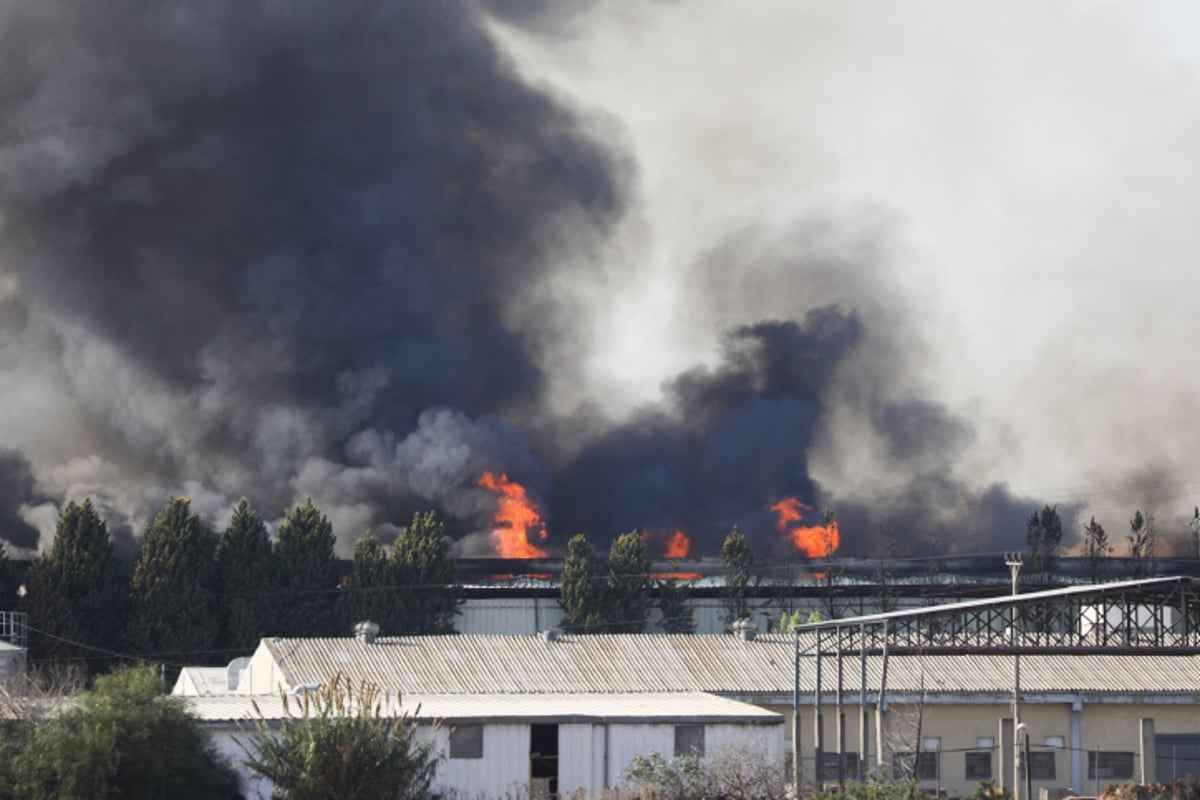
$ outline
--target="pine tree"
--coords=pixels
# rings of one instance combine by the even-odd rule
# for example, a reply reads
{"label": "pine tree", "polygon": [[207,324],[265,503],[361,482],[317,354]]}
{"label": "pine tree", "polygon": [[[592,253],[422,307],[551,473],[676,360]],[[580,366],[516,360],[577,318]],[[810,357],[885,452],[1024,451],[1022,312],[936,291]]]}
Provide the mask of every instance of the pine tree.
{"label": "pine tree", "polygon": [[609,599],[609,633],[644,633],[650,605],[650,564],[645,543],[637,530],[617,536],[610,549],[609,566],[610,576]]}
{"label": "pine tree", "polygon": [[695,621],[691,601],[691,593],[689,587],[674,578],[669,578],[658,583],[659,597],[659,607],[662,618],[661,624],[664,632],[670,634],[690,634],[695,632]]}
{"label": "pine tree", "polygon": [[280,602],[279,632],[281,636],[300,637],[314,637],[336,635],[335,607],[338,570],[334,553],[335,539],[331,524],[309,498],[305,503],[289,509],[279,529],[275,550]]}
{"label": "pine tree", "polygon": [[105,524],[88,498],[80,504],[70,501],[60,514],[52,547],[33,561],[28,578],[25,602],[35,634],[29,639],[34,658],[82,658],[92,671],[105,669],[110,662],[98,654],[121,649],[126,637],[130,607],[129,579],[117,558]]}
{"label": "pine tree", "polygon": [[1130,533],[1128,537],[1129,547],[1129,557],[1132,561],[1131,569],[1133,578],[1138,579],[1148,577],[1154,570],[1153,561],[1155,540],[1153,528],[1153,517],[1148,516],[1144,517],[1138,509],[1130,522]]}
{"label": "pine tree", "polygon": [[17,594],[19,581],[13,568],[3,541],[0,541],[0,611],[14,610],[18,602]]}
{"label": "pine tree", "polygon": [[1108,540],[1107,534],[1103,526],[1092,517],[1084,529],[1084,554],[1088,561],[1090,577],[1093,583],[1100,581],[1103,577],[1105,572],[1104,559],[1113,549]]}
{"label": "pine tree", "polygon": [[145,653],[184,656],[201,661],[212,660],[220,623],[216,591],[214,557],[217,538],[190,509],[190,498],[171,498],[152,524],[145,529],[141,553],[133,569],[132,585],[138,620],[138,635]]}
{"label": "pine tree", "polygon": [[351,630],[359,622],[370,620],[380,625],[383,635],[396,635],[404,631],[404,609],[394,576],[394,570],[382,545],[374,535],[369,532],[356,542],[353,552],[353,563],[351,571],[342,585],[337,602],[338,617],[342,630]]}
{"label": "pine tree", "polygon": [[568,541],[568,556],[564,563],[561,582],[561,604],[567,615],[562,626],[568,631],[580,633],[595,633],[604,632],[605,611],[607,584],[594,548],[583,534],[577,534]]}
{"label": "pine tree", "polygon": [[438,634],[453,633],[455,618],[460,613],[461,591],[457,584],[457,569],[443,525],[431,511],[424,514],[415,514],[411,524],[397,539],[392,557],[394,579],[400,587],[400,596],[404,611],[404,630],[413,634]]}
{"label": "pine tree", "polygon": [[1027,523],[1027,543],[1030,547],[1032,572],[1037,582],[1044,583],[1055,570],[1059,547],[1062,536],[1062,523],[1055,506],[1045,505],[1040,514],[1035,511]]}
{"label": "pine tree", "polygon": [[222,622],[219,643],[221,650],[251,652],[263,636],[277,633],[276,616],[277,598],[274,593],[277,583],[272,545],[264,522],[251,508],[244,497],[235,508],[230,524],[221,537],[216,547],[216,583],[219,594]]}
{"label": "pine tree", "polygon": [[725,620],[727,625],[732,625],[736,620],[750,616],[748,588],[753,580],[753,556],[744,535],[735,524],[729,535],[724,540],[721,553],[726,575],[726,611]]}

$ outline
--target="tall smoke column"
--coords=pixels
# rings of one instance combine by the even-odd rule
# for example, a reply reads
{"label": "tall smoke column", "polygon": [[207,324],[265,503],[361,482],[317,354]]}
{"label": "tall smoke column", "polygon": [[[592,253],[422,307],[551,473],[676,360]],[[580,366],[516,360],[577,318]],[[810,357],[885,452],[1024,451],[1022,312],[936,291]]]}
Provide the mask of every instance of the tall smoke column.
{"label": "tall smoke column", "polygon": [[[766,502],[777,496],[835,508],[845,531],[876,531],[882,522],[919,528],[977,550],[1021,534],[1027,505],[1000,486],[977,491],[954,471],[975,431],[908,378],[923,349],[888,263],[898,235],[860,214],[815,213],[770,229],[702,231],[681,264],[678,301],[720,346],[664,381],[661,394],[630,410],[587,390],[590,338],[608,324],[607,290],[630,276],[618,236],[639,226],[635,166],[618,123],[528,79],[493,37],[487,8],[558,36],[569,21],[547,4],[425,4],[120,0],[100,6],[15,2],[0,6],[0,374],[9,388],[0,440],[31,473],[0,496],[11,542],[30,543],[29,523],[48,533],[61,500],[90,493],[126,544],[170,494],[191,496],[193,508],[217,526],[242,495],[270,518],[309,496],[332,518],[343,555],[367,527],[386,538],[417,510],[444,514],[461,555],[490,552],[496,496],[477,482],[483,473],[503,474],[539,499],[550,525],[545,551],[559,552],[568,533],[585,532],[602,546],[623,530],[682,528],[699,554],[713,555],[734,523],[761,549],[783,553]],[[834,463],[861,452],[885,465],[891,502],[880,508],[815,478],[814,456],[829,476],[854,476],[853,464]],[[846,553],[870,547],[864,538],[842,545]]]}
{"label": "tall smoke column", "polygon": [[[392,522],[445,499],[378,470],[429,409],[446,408],[475,420],[484,414],[533,415],[542,406],[549,362],[571,364],[577,326],[588,314],[559,273],[586,287],[597,263],[590,253],[622,211],[626,167],[620,155],[599,145],[586,118],[523,81],[485,32],[480,7],[469,4],[175,2],[121,0],[100,7],[13,2],[0,8],[0,320],[5,384],[23,387],[13,416],[0,421],[0,439],[26,452],[49,496],[99,492],[107,513],[140,526],[170,492],[191,494],[196,511],[218,518],[243,494],[272,516],[319,483],[314,498],[331,510],[344,548],[369,525]],[[31,424],[39,407],[56,413],[57,428]],[[529,448],[521,443],[491,462],[502,467]]]}

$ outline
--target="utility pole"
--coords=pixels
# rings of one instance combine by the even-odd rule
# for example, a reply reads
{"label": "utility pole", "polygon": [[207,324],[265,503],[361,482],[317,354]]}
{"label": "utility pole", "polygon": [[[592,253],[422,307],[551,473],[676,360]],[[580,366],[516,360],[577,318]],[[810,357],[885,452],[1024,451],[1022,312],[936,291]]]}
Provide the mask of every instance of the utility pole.
{"label": "utility pole", "polygon": [[[1015,600],[1010,607],[1010,644],[1014,653],[1014,676],[1012,705],[1013,721],[1013,767],[1012,800],[1021,800],[1022,778],[1022,769],[1024,760],[1021,745],[1021,734],[1024,729],[1020,717],[1020,659],[1017,647],[1017,608]],[[1018,552],[1008,552],[1005,557],[1011,574],[1013,598],[1017,597],[1019,572],[1023,562],[1022,554]]]}

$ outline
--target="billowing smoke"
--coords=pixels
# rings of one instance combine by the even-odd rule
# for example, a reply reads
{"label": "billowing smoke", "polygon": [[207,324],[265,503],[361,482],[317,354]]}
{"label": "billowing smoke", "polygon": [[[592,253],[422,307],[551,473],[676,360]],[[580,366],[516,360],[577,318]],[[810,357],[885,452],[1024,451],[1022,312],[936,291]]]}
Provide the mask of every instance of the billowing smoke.
{"label": "billowing smoke", "polygon": [[[128,2],[92,8],[12,3],[1,12],[0,244],[6,329],[29,346],[10,345],[9,381],[26,381],[30,394],[65,394],[76,453],[50,430],[29,436],[12,425],[2,436],[22,445],[39,465],[90,454],[98,476],[130,483],[123,504],[133,520],[144,520],[169,491],[192,493],[197,508],[215,517],[243,493],[271,514],[303,494],[344,493],[360,509],[339,523],[392,523],[415,496],[375,486],[369,474],[381,448],[416,432],[393,456],[416,470],[387,480],[415,486],[419,500],[456,506],[428,475],[433,456],[413,450],[439,447],[447,425],[418,426],[423,411],[446,406],[474,418],[485,412],[532,413],[544,390],[543,346],[568,355],[581,313],[562,276],[571,271],[586,285],[593,245],[622,210],[626,165],[589,132],[590,121],[520,79],[466,4],[178,3]],[[329,462],[352,470],[325,486]],[[71,489],[46,471],[48,490]]]}
{"label": "billowing smoke", "polygon": [[[93,495],[128,554],[137,532],[171,493],[192,496],[194,508],[219,526],[242,495],[269,517],[310,496],[331,516],[345,552],[366,528],[388,537],[417,510],[437,508],[467,554],[485,552],[494,499],[477,484],[483,471],[505,472],[541,503],[555,549],[573,532],[586,531],[602,546],[624,529],[683,527],[709,555],[736,523],[764,550],[779,549],[767,505],[786,495],[835,513],[861,536],[845,540],[846,552],[864,552],[882,526],[903,528],[914,547],[976,551],[1018,543],[1032,503],[996,486],[975,489],[956,469],[977,435],[968,422],[929,399],[918,373],[923,353],[912,296],[889,277],[897,232],[878,214],[815,214],[784,232],[754,229],[719,238],[690,268],[679,297],[701,329],[724,331],[717,357],[666,380],[662,397],[622,413],[623,399],[588,396],[587,351],[607,288],[629,276],[609,249],[616,232],[636,211],[633,162],[614,122],[529,80],[491,36],[487,12],[469,3],[182,2],[121,1],[99,4],[9,3],[0,14],[0,368],[13,392],[1,429],[0,534],[18,548],[35,548],[35,527],[50,532],[56,503]],[[492,9],[531,26],[567,25],[552,5],[497,3]]]}

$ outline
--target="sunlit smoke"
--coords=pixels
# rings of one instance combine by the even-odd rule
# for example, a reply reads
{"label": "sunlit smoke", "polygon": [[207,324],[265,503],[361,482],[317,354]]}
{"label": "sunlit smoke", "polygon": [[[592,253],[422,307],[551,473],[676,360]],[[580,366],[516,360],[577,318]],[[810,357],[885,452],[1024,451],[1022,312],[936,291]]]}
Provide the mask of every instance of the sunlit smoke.
{"label": "sunlit smoke", "polygon": [[785,498],[768,507],[777,515],[776,529],[790,537],[797,548],[804,552],[809,558],[827,558],[837,551],[840,541],[838,523],[830,519],[826,525],[807,526],[801,525],[804,511],[812,511],[811,507],[794,498]]}
{"label": "sunlit smoke", "polygon": [[498,476],[491,472],[485,472],[477,484],[495,494],[497,505],[493,520],[493,536],[496,541],[496,554],[502,558],[545,558],[548,552],[529,542],[530,532],[536,533],[542,540],[548,535],[536,504],[529,497],[524,487],[510,479],[503,472]]}

